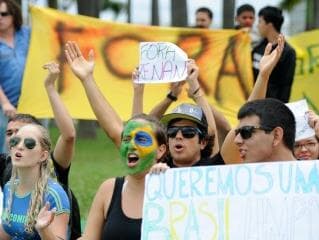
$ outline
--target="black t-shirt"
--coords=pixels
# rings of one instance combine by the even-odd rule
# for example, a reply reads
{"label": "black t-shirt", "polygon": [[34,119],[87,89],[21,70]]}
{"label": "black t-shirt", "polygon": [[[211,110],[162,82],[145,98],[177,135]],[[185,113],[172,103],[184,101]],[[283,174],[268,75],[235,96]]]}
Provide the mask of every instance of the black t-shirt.
{"label": "black t-shirt", "polygon": [[[284,46],[283,52],[281,56],[279,61],[272,72],[270,76],[267,88],[266,97],[269,98],[275,98],[280,100],[285,103],[289,101],[290,94],[293,81],[296,63],[296,53],[294,49],[286,42]],[[256,82],[259,71],[259,63],[264,53],[265,48],[268,43],[268,39],[264,39],[253,49],[252,54],[253,68],[254,78]],[[274,48],[277,46],[275,45],[272,47]]]}
{"label": "black t-shirt", "polygon": [[[191,167],[196,166],[203,166],[220,165],[224,165],[225,163],[219,151],[217,154],[212,157],[201,158],[201,159],[191,166]],[[166,163],[171,168],[177,168],[177,167],[173,162],[172,158],[170,157]]]}

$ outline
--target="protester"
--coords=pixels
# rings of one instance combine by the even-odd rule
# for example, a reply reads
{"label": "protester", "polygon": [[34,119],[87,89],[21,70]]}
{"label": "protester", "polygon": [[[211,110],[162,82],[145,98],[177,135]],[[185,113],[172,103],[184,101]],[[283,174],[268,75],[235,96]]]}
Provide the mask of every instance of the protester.
{"label": "protester", "polygon": [[[171,85],[171,89],[170,91],[161,102],[160,102],[151,110],[150,115],[157,117],[159,120],[163,116],[171,104],[175,101],[177,101],[178,97],[182,90],[182,86],[186,83],[186,81],[182,81],[180,82],[174,83]],[[214,119],[217,131],[217,138],[219,146],[221,146],[226,136],[231,129],[231,127],[224,115],[212,106],[210,105],[209,107],[213,114]],[[188,79],[195,83],[196,90],[200,86],[198,82],[198,76],[194,79]],[[188,91],[188,96],[196,103],[196,99],[192,98],[194,97],[191,92],[191,88]],[[138,98],[142,98],[143,94],[143,92],[139,93],[134,93],[134,96],[137,96]],[[203,95],[204,100],[205,102],[205,98]],[[196,68],[198,67],[195,64]],[[133,104],[135,105],[134,101]]]}
{"label": "protester", "polygon": [[253,6],[249,4],[244,4],[240,6],[239,6],[236,11],[236,15],[235,19],[237,24],[235,27],[235,29],[248,28],[252,28],[255,20],[255,10]]}
{"label": "protester", "polygon": [[169,114],[164,115],[161,120],[167,127],[168,142],[170,157],[167,163],[169,167],[175,167],[198,166],[205,165],[224,164],[223,160],[219,157],[219,151],[218,136],[214,116],[201,88],[198,81],[199,69],[192,59],[188,64],[187,73],[188,71],[187,81],[189,88],[188,92],[197,105],[189,104],[182,104],[178,106]]}
{"label": "protester", "polygon": [[[269,43],[266,48],[263,56],[260,60],[259,65],[260,71],[258,75],[257,80],[249,97],[247,102],[259,99],[265,99],[269,78],[272,72],[279,60],[283,51],[284,47],[284,43],[285,43],[283,35],[279,35],[277,40],[278,44],[274,50],[272,50],[272,45],[273,44]],[[221,148],[221,154],[224,160],[227,164],[236,163],[242,163],[243,159],[241,159],[239,154],[238,147],[235,143],[234,140],[236,136],[235,129],[233,129],[227,135],[223,144]]]}
{"label": "protester", "polygon": [[[49,72],[44,84],[51,104],[55,119],[56,124],[61,134],[58,139],[54,148],[51,154],[51,157],[57,178],[58,182],[62,185],[66,192],[71,203],[71,217],[70,221],[71,239],[76,239],[81,236],[81,225],[80,212],[77,200],[69,187],[68,177],[72,158],[74,154],[75,136],[75,130],[72,119],[64,105],[55,87],[55,82],[60,72],[58,64],[52,62],[44,65],[44,69],[48,69]],[[20,128],[28,124],[42,125],[35,117],[28,114],[17,114],[12,118],[10,118],[7,126],[6,137],[6,143],[9,147],[9,142],[12,137],[14,137]],[[0,154],[0,181],[2,189],[4,184],[10,180],[12,167],[11,156],[6,154]]]}
{"label": "protester", "polygon": [[205,7],[201,7],[196,10],[196,16],[195,14],[196,20],[195,28],[202,28],[209,29],[212,24],[213,20],[213,13],[210,9]]}
{"label": "protester", "polygon": [[251,38],[252,47],[255,47],[260,40],[260,36],[259,35],[255,30],[253,26],[255,21],[255,10],[253,6],[249,4],[244,4],[240,6],[239,6],[236,11],[235,21],[236,21],[235,29],[242,29],[249,32],[249,34]]}
{"label": "protester", "polygon": [[[294,49],[287,43],[285,43],[284,49],[281,57],[278,63],[274,69],[270,77],[267,89],[266,97],[275,98],[287,103],[289,100],[295,70],[296,62],[296,54]],[[258,14],[259,18],[258,27],[260,35],[264,38],[253,50],[252,55],[253,61],[253,65],[254,79],[256,80],[257,76],[259,72],[259,62],[268,43],[272,43],[275,47],[277,43],[278,36],[280,35],[281,27],[284,21],[284,18],[281,10],[275,7],[268,6],[261,9]]]}
{"label": "protester", "polygon": [[307,114],[309,121],[308,120],[310,127],[312,127],[315,131],[315,135],[310,137],[296,140],[294,146],[294,153],[295,157],[299,160],[314,160],[319,158],[319,116],[312,111],[310,109]]}
{"label": "protester", "polygon": [[166,150],[166,137],[165,132],[157,120],[144,115],[139,115],[128,121],[123,130],[120,148],[121,159],[129,174],[126,177],[107,179],[100,187],[96,194],[89,213],[85,230],[81,239],[95,240],[102,239],[120,239],[139,240],[141,237],[141,227],[143,207],[145,176],[148,172],[149,168],[156,162],[161,161],[165,154]]}
{"label": "protester", "polygon": [[31,124],[21,127],[14,137],[10,138],[10,153],[12,157],[12,172],[10,181],[4,186],[4,205],[2,217],[2,224],[0,228],[0,238],[4,240],[9,239],[67,239],[68,233],[68,225],[70,209],[69,202],[66,194],[62,187],[50,177],[51,167],[51,161],[50,157],[51,143],[47,130],[39,125]]}
{"label": "protester", "polygon": [[24,69],[29,46],[30,30],[28,27],[22,26],[22,17],[21,10],[17,3],[13,0],[0,0],[0,73],[1,71],[0,78],[0,152],[5,152],[6,148],[4,144],[6,127],[9,118],[14,116],[16,113],[16,109],[20,95]]}
{"label": "protester", "polygon": [[238,146],[240,157],[245,163],[251,162],[284,161],[295,160],[293,153],[296,125],[293,113],[290,110],[285,104],[278,100],[270,98],[265,99],[260,99],[248,102],[241,107],[238,113],[239,124],[235,131],[236,136],[234,141]]}

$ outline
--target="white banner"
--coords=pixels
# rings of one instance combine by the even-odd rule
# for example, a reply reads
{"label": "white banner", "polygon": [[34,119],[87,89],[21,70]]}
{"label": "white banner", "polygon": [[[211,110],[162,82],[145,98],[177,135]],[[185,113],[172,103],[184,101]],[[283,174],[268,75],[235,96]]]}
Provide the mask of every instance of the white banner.
{"label": "white banner", "polygon": [[160,83],[175,82],[185,80],[187,73],[187,66],[186,66],[188,58],[186,53],[184,51],[174,44],[169,42],[140,42],[140,51],[139,76],[136,82],[139,83]]}
{"label": "white banner", "polygon": [[142,240],[155,239],[206,240],[210,239],[225,240],[317,240],[319,235],[319,174],[317,161],[295,161],[288,162],[249,164],[170,169],[164,174],[147,176],[144,200],[142,231]]}
{"label": "white banner", "polygon": [[293,113],[296,121],[296,134],[295,141],[297,141],[311,137],[315,136],[315,132],[314,129],[309,126],[308,121],[308,117],[307,113],[308,109],[307,101],[304,99],[301,100],[289,103],[286,104]]}

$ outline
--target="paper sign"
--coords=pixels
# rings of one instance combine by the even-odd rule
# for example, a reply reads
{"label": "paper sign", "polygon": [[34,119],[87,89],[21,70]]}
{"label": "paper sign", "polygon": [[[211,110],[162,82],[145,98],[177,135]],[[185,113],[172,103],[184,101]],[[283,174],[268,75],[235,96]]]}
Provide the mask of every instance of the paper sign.
{"label": "paper sign", "polygon": [[140,42],[140,52],[139,75],[135,82],[138,83],[159,83],[176,82],[181,81],[186,79],[187,73],[187,54],[181,49],[174,44],[169,42]]}
{"label": "paper sign", "polygon": [[311,137],[315,135],[315,133],[314,129],[309,126],[308,121],[308,115],[305,113],[308,111],[308,107],[307,103],[305,99],[299,101],[288,103],[286,104],[293,113],[295,117],[296,123],[296,132],[295,141],[297,141]]}
{"label": "paper sign", "polygon": [[319,233],[318,223],[319,219],[319,161],[296,161],[233,165],[181,168],[168,170],[165,174],[158,174],[148,175],[146,179],[142,227],[142,240],[167,240],[171,239],[188,240],[206,240],[210,239],[223,240],[285,240],[289,239],[304,240],[311,240],[318,239]]}

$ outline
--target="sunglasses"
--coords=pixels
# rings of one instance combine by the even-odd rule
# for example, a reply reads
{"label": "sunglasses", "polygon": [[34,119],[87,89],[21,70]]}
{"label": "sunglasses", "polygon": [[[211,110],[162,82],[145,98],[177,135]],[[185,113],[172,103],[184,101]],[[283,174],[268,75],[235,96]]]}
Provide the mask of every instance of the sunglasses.
{"label": "sunglasses", "polygon": [[257,130],[263,130],[267,133],[271,132],[273,129],[273,128],[258,126],[260,127],[254,126],[245,126],[235,129],[235,131],[236,137],[239,133],[241,135],[242,139],[246,140],[252,137],[252,134]]}
{"label": "sunglasses", "polygon": [[0,14],[3,18],[4,17],[11,15],[9,12],[0,12]]}
{"label": "sunglasses", "polygon": [[192,138],[197,134],[199,134],[201,136],[203,135],[200,129],[195,127],[189,126],[172,126],[174,127],[169,127],[167,130],[167,136],[170,138],[175,138],[179,130],[180,131],[181,131],[183,137],[186,138]]}
{"label": "sunglasses", "polygon": [[[30,150],[34,148],[36,145],[36,140],[32,138],[24,138],[24,141],[23,142],[25,147]],[[10,148],[15,147],[21,142],[22,138],[18,137],[13,137],[9,140],[9,144]]]}

